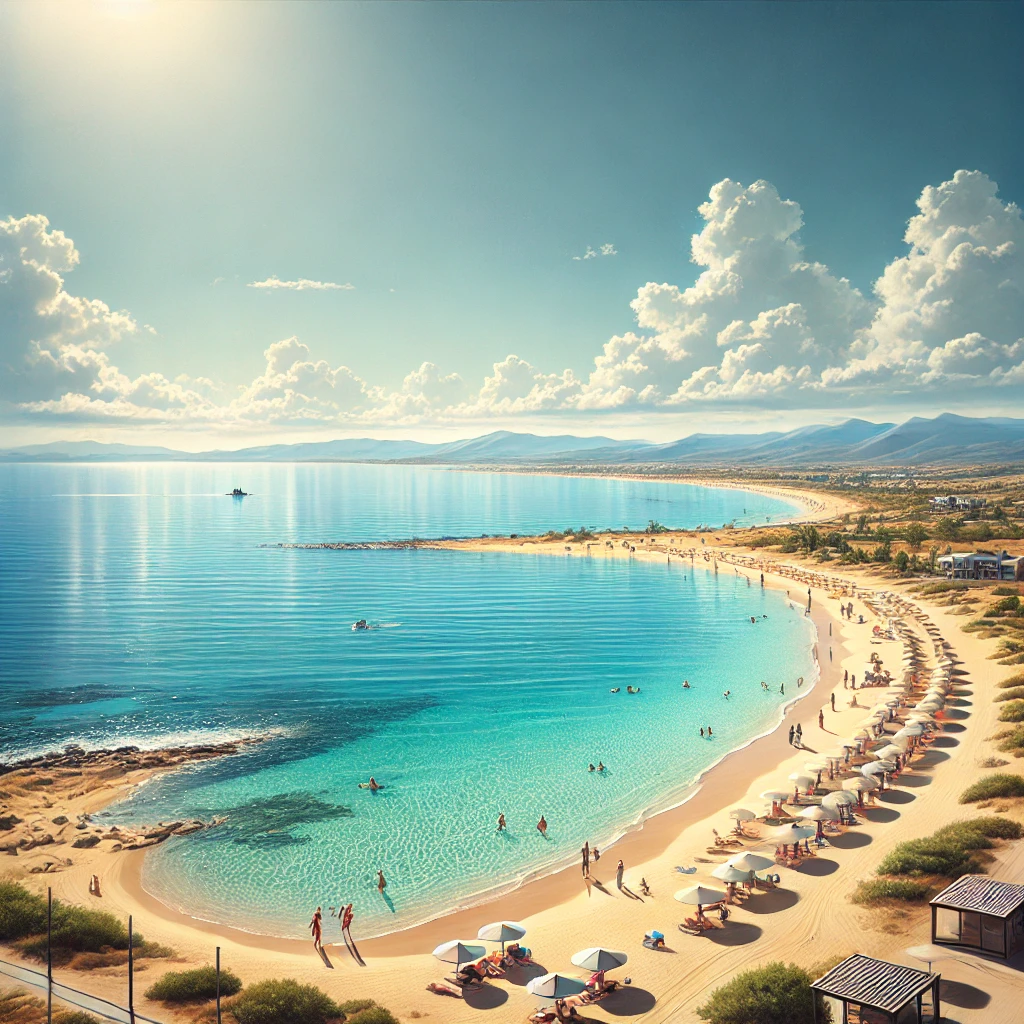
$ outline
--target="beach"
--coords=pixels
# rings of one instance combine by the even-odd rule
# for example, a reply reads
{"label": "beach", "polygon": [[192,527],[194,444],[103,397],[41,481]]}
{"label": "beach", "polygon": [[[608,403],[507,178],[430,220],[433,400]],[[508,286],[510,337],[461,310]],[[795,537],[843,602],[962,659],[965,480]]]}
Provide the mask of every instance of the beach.
{"label": "beach", "polygon": [[[696,1020],[695,1008],[712,988],[746,966],[774,959],[793,960],[806,966],[856,951],[914,964],[902,951],[927,940],[926,914],[921,911],[866,910],[849,902],[848,895],[895,843],[980,812],[956,803],[962,788],[981,775],[998,708],[989,699],[994,679],[1002,675],[987,659],[993,644],[959,631],[960,620],[940,608],[922,605],[954,649],[969,682],[963,730],[930,766],[900,780],[898,802],[880,802],[865,825],[838,840],[806,870],[781,869],[783,892],[759,895],[735,911],[727,929],[699,938],[675,930],[685,911],[671,894],[694,879],[714,883],[709,871],[724,858],[706,853],[716,827],[723,835],[729,827],[728,808],[739,805],[761,810],[760,791],[775,787],[808,760],[809,752],[826,750],[855,729],[869,703],[845,708],[850,692],[842,690],[842,669],[861,674],[872,651],[895,669],[903,653],[899,640],[873,642],[872,627],[886,620],[868,609],[863,600],[891,588],[888,582],[862,574],[843,573],[857,582],[854,622],[839,618],[829,587],[812,589],[812,611],[818,631],[821,678],[788,712],[780,728],[722,761],[704,778],[699,792],[689,802],[652,818],[605,853],[594,873],[608,891],[583,886],[578,867],[532,882],[502,899],[359,945],[368,966],[357,967],[340,944],[326,947],[334,970],[327,970],[305,942],[267,939],[183,917],[147,897],[139,883],[142,854],[75,850],[74,865],[46,879],[62,898],[85,901],[89,875],[98,870],[103,880],[102,908],[121,914],[132,913],[149,938],[172,946],[189,962],[210,962],[213,945],[221,945],[224,962],[248,981],[279,975],[314,982],[332,994],[375,998],[401,1018],[423,1013],[440,1022],[519,1018],[538,1003],[514,984],[495,982],[488,1006],[434,996],[423,990],[444,973],[428,952],[441,940],[472,937],[480,924],[507,916],[527,926],[527,942],[548,970],[567,970],[574,950],[596,944],[629,950],[631,983],[611,1014],[601,1004],[586,1012],[595,1019]],[[959,1009],[960,1020],[1010,1021],[1015,1014],[999,996],[1016,978],[1007,968],[965,956],[941,963],[938,969],[965,990],[979,988],[992,995],[992,1005]],[[588,557],[582,544],[569,554],[562,542],[479,541],[444,545],[544,551],[554,557]],[[592,546],[590,557],[666,559],[662,538],[633,537],[635,550]],[[642,903],[617,893],[611,880],[618,857],[625,861],[625,884],[636,892],[644,877],[654,895]],[[993,874],[1020,881],[1024,860],[1019,843],[999,852],[1005,863]],[[704,544],[699,551],[719,559],[718,572],[750,571],[727,563],[743,550]],[[676,954],[650,952],[639,947],[643,933],[654,928],[663,931]],[[791,590],[794,601],[806,602],[806,585],[768,570],[765,584]],[[89,976],[89,989],[111,998],[121,990],[118,978]],[[798,721],[803,725],[803,751],[787,745],[788,726]],[[19,859],[19,875],[46,852],[37,849]],[[920,622],[906,620],[931,654],[931,642]],[[326,919],[325,942],[337,942],[336,923]],[[675,865],[697,866],[695,876],[679,875]],[[825,707],[825,732],[817,728],[818,707]],[[123,793],[124,781],[112,784],[110,799]],[[828,695],[837,693],[837,713],[828,710]],[[795,562],[775,556],[768,569]],[[150,1006],[150,1015],[167,1016],[165,1008]],[[156,961],[147,970],[164,970]]]}

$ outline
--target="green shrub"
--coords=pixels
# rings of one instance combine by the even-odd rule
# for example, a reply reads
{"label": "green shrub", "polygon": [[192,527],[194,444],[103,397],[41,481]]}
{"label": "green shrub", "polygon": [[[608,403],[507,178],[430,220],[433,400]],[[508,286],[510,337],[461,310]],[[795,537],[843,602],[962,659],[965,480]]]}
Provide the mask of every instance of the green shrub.
{"label": "green shrub", "polygon": [[986,837],[1012,840],[1020,839],[1024,834],[1024,827],[1017,821],[995,815],[990,815],[978,818],[966,823],[971,827],[981,831]]}
{"label": "green shrub", "polygon": [[398,1019],[387,1009],[376,1004],[347,1018],[347,1024],[399,1024]]}
{"label": "green shrub", "polygon": [[1024,687],[1024,673],[1018,672],[995,684],[1002,689],[1006,689],[1019,686]]}
{"label": "green shrub", "polygon": [[270,979],[245,988],[229,1004],[229,1012],[239,1024],[322,1024],[343,1016],[340,1007],[328,996],[315,986],[303,984],[291,979]]}
{"label": "green shrub", "polygon": [[943,839],[933,836],[899,843],[881,862],[875,871],[879,875],[907,875],[911,876],[938,875],[949,878],[956,878],[965,873],[977,873],[980,869],[980,864],[970,851],[951,839]]}
{"label": "green shrub", "polygon": [[[146,991],[146,997],[157,1001],[177,1003],[205,1001],[217,997],[217,973],[215,967],[207,965],[203,967],[179,972],[168,972]],[[220,991],[222,996],[233,996],[242,989],[241,980],[231,972],[222,970],[220,977]]]}
{"label": "green shrub", "polygon": [[933,889],[925,882],[902,879],[876,879],[860,882],[852,897],[853,902],[864,905],[869,905],[888,900],[915,902],[925,899]]}
{"label": "green shrub", "polygon": [[1009,731],[999,734],[999,741],[998,749],[1005,751],[1014,753],[1015,756],[1024,756],[1024,723]]}
{"label": "green shrub", "polygon": [[1001,709],[998,717],[999,721],[1013,723],[1024,722],[1024,699],[1012,701],[1008,703]]}
{"label": "green shrub", "polygon": [[997,773],[985,777],[966,789],[960,796],[960,803],[964,804],[1003,797],[1024,797],[1024,776],[1008,773]]}
{"label": "green shrub", "polygon": [[956,822],[947,825],[935,832],[931,838],[942,843],[953,843],[960,849],[967,851],[991,849],[994,844],[982,829],[973,827],[970,822]]}
{"label": "green shrub", "polygon": [[[810,984],[812,980],[808,973],[796,965],[773,962],[762,967],[740,973],[730,981],[712,992],[708,1002],[696,1009],[698,1016],[712,1024],[814,1024],[814,1002]],[[818,999],[818,1022],[828,1021],[823,1002]]]}
{"label": "green shrub", "polygon": [[54,1024],[101,1024],[100,1019],[84,1011],[78,1010],[54,1011],[53,1018]]}
{"label": "green shrub", "polygon": [[339,1008],[343,1014],[349,1017],[376,1005],[374,1000],[370,999],[353,999],[339,1003]]}
{"label": "green shrub", "polygon": [[46,926],[46,903],[41,897],[28,891],[24,886],[10,881],[0,881],[0,940],[5,941],[17,940],[29,935],[45,932]]}
{"label": "green shrub", "polygon": [[1024,686],[1013,686],[1015,687],[1005,689],[993,698],[995,702],[1005,702],[1013,700],[1024,699]]}

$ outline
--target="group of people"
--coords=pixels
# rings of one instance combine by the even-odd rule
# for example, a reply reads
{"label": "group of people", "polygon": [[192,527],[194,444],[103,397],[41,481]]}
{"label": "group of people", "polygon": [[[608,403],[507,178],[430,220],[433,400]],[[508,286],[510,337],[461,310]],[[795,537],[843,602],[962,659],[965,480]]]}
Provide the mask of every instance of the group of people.
{"label": "group of people", "polygon": [[802,727],[800,723],[796,723],[796,725],[791,725],[789,731],[789,742],[791,746],[802,747]]}
{"label": "group of people", "polygon": [[[354,917],[353,904],[351,903],[335,911],[334,907],[329,908],[333,917],[336,912],[341,928],[341,933],[347,943],[352,941],[350,929]],[[317,906],[309,926],[313,941],[314,949],[318,952],[322,951],[323,926],[322,907]]]}

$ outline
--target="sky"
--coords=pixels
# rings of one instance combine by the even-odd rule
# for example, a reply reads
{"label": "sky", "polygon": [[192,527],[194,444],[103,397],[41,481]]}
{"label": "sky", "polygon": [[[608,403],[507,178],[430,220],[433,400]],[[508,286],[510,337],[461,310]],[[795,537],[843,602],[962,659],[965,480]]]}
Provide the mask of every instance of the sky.
{"label": "sky", "polygon": [[666,440],[698,431],[778,429],[857,416],[888,421],[945,411],[1013,416],[1024,404],[1024,138],[1020,126],[1023,10],[1019,4],[711,4],[158,3],[151,0],[0,4],[0,445],[83,438],[195,448],[353,436],[452,438],[502,429]]}

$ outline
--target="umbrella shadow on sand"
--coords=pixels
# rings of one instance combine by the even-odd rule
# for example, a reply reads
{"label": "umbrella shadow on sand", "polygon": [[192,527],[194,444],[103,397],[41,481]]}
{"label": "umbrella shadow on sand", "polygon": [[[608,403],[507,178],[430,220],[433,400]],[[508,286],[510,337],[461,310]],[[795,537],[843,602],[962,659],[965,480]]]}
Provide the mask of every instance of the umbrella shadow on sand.
{"label": "umbrella shadow on sand", "polygon": [[657,1001],[653,993],[646,990],[632,986],[621,986],[600,1002],[600,1008],[613,1016],[636,1016],[647,1012],[655,1006]]}
{"label": "umbrella shadow on sand", "polygon": [[718,946],[738,946],[755,942],[763,933],[762,928],[752,923],[730,921],[722,928],[713,928],[704,935]]}
{"label": "umbrella shadow on sand", "polygon": [[534,978],[542,976],[548,972],[546,968],[540,964],[535,962],[527,965],[519,965],[508,967],[505,972],[506,980],[510,983],[517,986],[524,987]]}
{"label": "umbrella shadow on sand", "polygon": [[799,894],[789,889],[779,888],[772,891],[753,895],[742,904],[742,910],[757,914],[766,914],[779,912],[795,906],[799,901]]}
{"label": "umbrella shadow on sand", "polygon": [[484,1010],[495,1009],[508,1001],[509,995],[507,990],[489,984],[476,987],[465,987],[462,991],[463,999],[466,1004],[475,1009]]}
{"label": "umbrella shadow on sand", "polygon": [[[888,823],[894,821],[900,817],[900,812],[894,809],[880,806],[865,809],[863,816],[873,823]],[[831,837],[830,842],[834,839],[839,837]]]}

